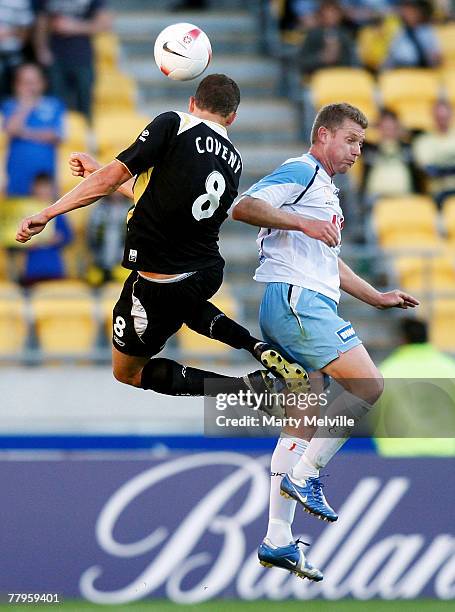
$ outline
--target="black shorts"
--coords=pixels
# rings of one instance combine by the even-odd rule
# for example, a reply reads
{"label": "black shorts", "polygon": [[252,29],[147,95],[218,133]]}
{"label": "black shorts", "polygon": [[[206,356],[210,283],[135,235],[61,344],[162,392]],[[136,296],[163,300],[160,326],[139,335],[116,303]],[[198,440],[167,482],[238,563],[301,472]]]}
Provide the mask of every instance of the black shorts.
{"label": "black shorts", "polygon": [[125,283],[119,299],[113,310],[113,344],[118,351],[131,356],[151,357],[161,351],[169,338],[178,331],[187,318],[194,317],[201,305],[213,296],[221,286],[223,278],[223,265],[217,265],[197,272],[177,282],[154,282],[143,277],[136,271],[132,272]]}

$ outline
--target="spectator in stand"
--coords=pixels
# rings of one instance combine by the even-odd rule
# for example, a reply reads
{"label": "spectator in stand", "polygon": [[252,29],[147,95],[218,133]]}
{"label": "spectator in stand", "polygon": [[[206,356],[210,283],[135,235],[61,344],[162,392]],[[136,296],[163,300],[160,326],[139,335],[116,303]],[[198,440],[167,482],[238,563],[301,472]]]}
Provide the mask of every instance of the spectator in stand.
{"label": "spectator in stand", "polygon": [[313,28],[317,26],[317,12],[319,4],[316,0],[289,0],[285,3],[288,5],[288,15],[293,16],[301,28],[308,29]]}
{"label": "spectator in stand", "polygon": [[57,146],[63,137],[64,106],[58,99],[44,95],[46,83],[42,70],[38,65],[30,64],[24,64],[17,69],[14,78],[14,97],[5,101],[0,109],[4,117],[4,129],[8,138],[7,165],[6,163],[7,179],[6,191],[9,196],[18,195],[30,195],[34,179],[39,173],[45,173],[55,178]]}
{"label": "spectator in stand", "polygon": [[[21,282],[24,286],[29,286],[39,281],[60,279],[66,276],[62,249],[73,240],[73,234],[69,222],[61,215],[53,221],[54,225],[51,232],[35,246],[31,245],[26,251],[24,270]],[[54,184],[51,176],[44,173],[36,176],[33,185],[32,196],[43,205],[47,206],[56,199]]]}
{"label": "spectator in stand", "polygon": [[434,104],[433,113],[435,128],[432,132],[426,133],[416,137],[413,148],[417,165],[425,175],[427,189],[437,202],[438,206],[442,205],[444,200],[447,196],[455,194],[455,129],[452,122],[453,116],[452,108],[449,102],[441,100]]}
{"label": "spectator in stand", "polygon": [[51,91],[66,102],[68,108],[81,112],[90,120],[92,109],[92,92],[94,81],[94,55],[91,38],[97,33],[109,31],[112,25],[111,13],[107,10],[105,0],[41,0],[36,27],[36,55],[40,63],[49,69]]}
{"label": "spectator in stand", "polygon": [[384,16],[390,12],[395,2],[388,0],[341,0],[342,7],[344,8],[345,19],[355,31],[364,26],[376,23],[381,20]]}
{"label": "spectator in stand", "polygon": [[357,40],[361,64],[373,73],[377,73],[382,67],[387,57],[391,43],[401,26],[399,18],[395,12],[390,12],[360,28]]}
{"label": "spectator in stand", "polygon": [[0,100],[11,94],[11,83],[13,70],[24,61],[24,57],[23,50],[31,27],[33,22],[33,15],[32,6],[30,0],[0,0]]}
{"label": "spectator in stand", "polygon": [[378,125],[378,135],[377,144],[365,143],[363,151],[363,175],[361,181],[361,192],[364,205],[371,207],[376,199],[381,196],[398,196],[410,194],[418,190],[418,175],[413,158],[411,145],[403,138],[403,131],[397,116],[392,110],[383,109],[380,114]]}
{"label": "spectator in stand", "polygon": [[385,68],[416,67],[424,68],[438,66],[441,60],[440,45],[435,31],[431,23],[432,9],[432,3],[426,0],[402,0],[399,9],[402,25],[392,41],[387,58],[383,66]]}
{"label": "spectator in stand", "polygon": [[278,26],[281,32],[292,31],[299,29],[299,23],[298,2],[295,0],[270,0],[270,12],[278,21]]}
{"label": "spectator in stand", "polygon": [[[385,380],[384,392],[376,409],[376,416],[379,420],[375,441],[379,454],[390,457],[397,456],[455,456],[455,440],[453,436],[455,420],[455,360],[437,349],[429,340],[427,323],[405,316],[401,321],[399,333],[401,345],[379,365]],[[417,379],[415,385],[409,384],[413,379]],[[404,437],[395,437],[401,433]]]}
{"label": "spectator in stand", "polygon": [[90,269],[89,276],[93,281],[95,285],[115,279],[122,256],[126,231],[126,217],[132,201],[116,193],[109,197],[104,199],[92,210],[87,227],[87,242],[93,256],[95,268]]}
{"label": "spectator in stand", "polygon": [[317,69],[339,66],[351,66],[356,64],[356,57],[354,45],[347,29],[343,24],[343,12],[339,3],[332,0],[324,0],[320,5],[317,15],[317,26],[308,31],[299,54],[300,68],[303,74],[310,74]]}

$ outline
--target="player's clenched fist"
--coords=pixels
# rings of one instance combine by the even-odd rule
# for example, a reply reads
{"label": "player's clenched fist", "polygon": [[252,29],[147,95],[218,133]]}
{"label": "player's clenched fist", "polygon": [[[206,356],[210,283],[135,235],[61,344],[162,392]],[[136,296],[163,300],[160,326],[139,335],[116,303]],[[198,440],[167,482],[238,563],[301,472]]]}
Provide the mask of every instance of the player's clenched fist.
{"label": "player's clenched fist", "polygon": [[79,152],[75,152],[71,154],[68,162],[73,176],[79,176],[85,178],[100,168],[102,166],[92,157],[86,153]]}
{"label": "player's clenched fist", "polygon": [[41,212],[26,218],[22,220],[18,229],[16,236],[16,241],[23,243],[28,241],[35,235],[41,232],[46,226],[49,220],[48,216],[43,212]]}
{"label": "player's clenched fist", "polygon": [[340,234],[336,225],[328,221],[308,219],[304,219],[304,223],[302,229],[303,232],[310,237],[322,241],[330,247],[336,247],[340,242]]}

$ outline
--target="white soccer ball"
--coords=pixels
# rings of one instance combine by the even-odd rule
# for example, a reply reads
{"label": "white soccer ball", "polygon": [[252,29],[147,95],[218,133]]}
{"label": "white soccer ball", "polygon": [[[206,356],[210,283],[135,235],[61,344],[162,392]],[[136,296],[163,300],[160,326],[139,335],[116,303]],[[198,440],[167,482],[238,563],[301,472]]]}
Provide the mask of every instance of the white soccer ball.
{"label": "white soccer ball", "polygon": [[212,54],[211,45],[208,37],[201,29],[194,25],[187,23],[179,23],[167,27],[158,35],[154,47],[154,55],[156,63],[161,72],[171,79],[183,81],[194,79],[204,72],[210,62]]}

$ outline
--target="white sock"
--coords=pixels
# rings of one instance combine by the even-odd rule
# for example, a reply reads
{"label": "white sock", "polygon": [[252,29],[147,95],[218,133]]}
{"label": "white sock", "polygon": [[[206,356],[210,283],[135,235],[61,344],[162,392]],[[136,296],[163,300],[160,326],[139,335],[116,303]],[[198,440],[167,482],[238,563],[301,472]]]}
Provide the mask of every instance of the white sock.
{"label": "white sock", "polygon": [[[316,431],[302,458],[292,471],[292,476],[300,480],[319,475],[319,470],[325,467],[328,463],[348,439],[353,428],[345,427],[335,428],[319,427]],[[326,413],[326,417],[344,416],[348,418],[353,418],[356,423],[366,415],[372,406],[367,402],[346,391],[333,401]]]}
{"label": "white sock", "polygon": [[311,477],[319,477],[319,469],[313,461],[313,456],[310,461],[307,456],[307,453],[314,439],[314,437],[308,446],[308,447],[304,455],[303,454],[298,463],[293,467],[291,474],[293,478],[300,480],[305,480]]}
{"label": "white sock", "polygon": [[271,481],[269,511],[269,519],[266,537],[274,546],[285,546],[293,542],[293,538],[291,526],[294,519],[296,504],[294,500],[287,499],[280,495],[280,484],[283,476],[293,468],[307,448],[309,443],[305,440],[293,437],[288,437],[283,433],[277,443],[271,459]]}

